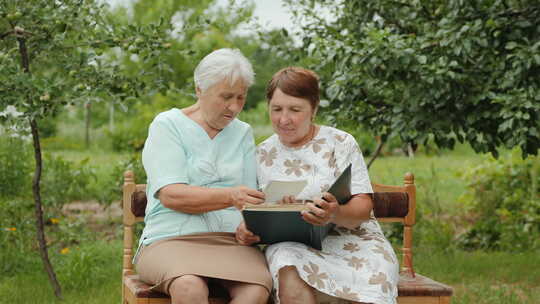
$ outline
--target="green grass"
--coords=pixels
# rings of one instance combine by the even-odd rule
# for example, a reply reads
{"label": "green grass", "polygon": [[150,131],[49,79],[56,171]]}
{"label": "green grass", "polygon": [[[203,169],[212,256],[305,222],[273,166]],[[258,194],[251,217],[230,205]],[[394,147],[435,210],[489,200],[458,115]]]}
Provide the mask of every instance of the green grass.
{"label": "green grass", "polygon": [[120,239],[111,242],[101,241],[90,242],[74,247],[66,254],[50,252],[52,262],[61,285],[64,301],[60,301],[56,299],[47,277],[41,265],[38,252],[31,252],[33,271],[28,271],[9,277],[1,276],[0,281],[0,303],[115,303],[119,303],[121,298],[121,263],[122,245]]}
{"label": "green grass", "polygon": [[469,252],[457,250],[445,251],[430,248],[426,247],[416,247],[414,259],[415,271],[443,283],[450,285],[454,288],[454,295],[452,303],[474,304],[491,303],[537,303],[537,296],[540,292],[540,272],[534,270],[540,269],[540,255],[536,252],[513,253],[499,252],[487,252],[479,251]]}

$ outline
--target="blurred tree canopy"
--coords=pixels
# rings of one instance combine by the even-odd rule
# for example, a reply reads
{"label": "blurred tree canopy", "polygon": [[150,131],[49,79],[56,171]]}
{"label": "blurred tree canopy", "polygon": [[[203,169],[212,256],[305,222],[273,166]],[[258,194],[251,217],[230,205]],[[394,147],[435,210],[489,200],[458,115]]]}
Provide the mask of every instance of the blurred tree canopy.
{"label": "blurred tree canopy", "polygon": [[288,5],[302,27],[300,55],[313,57],[311,67],[321,74],[325,94],[330,101],[330,117],[337,121],[352,120],[362,124],[384,138],[395,134],[408,143],[425,143],[432,138],[439,147],[453,148],[456,141],[469,143],[476,152],[490,152],[497,156],[497,147],[520,147],[524,155],[537,154],[540,147],[540,53],[540,1],[498,0],[466,1],[462,0],[413,0],[363,0],[351,1],[307,0],[288,1]]}

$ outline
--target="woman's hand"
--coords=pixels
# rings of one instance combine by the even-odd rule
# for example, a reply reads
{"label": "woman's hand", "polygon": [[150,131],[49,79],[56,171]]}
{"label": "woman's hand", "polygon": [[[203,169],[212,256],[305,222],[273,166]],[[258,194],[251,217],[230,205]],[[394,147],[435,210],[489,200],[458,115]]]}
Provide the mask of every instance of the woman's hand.
{"label": "woman's hand", "polygon": [[314,225],[322,226],[327,224],[331,222],[335,219],[339,212],[339,205],[336,199],[331,193],[325,192],[322,199],[314,199],[313,203],[307,203],[306,206],[310,209],[306,211],[302,211],[302,216],[305,221]]}
{"label": "woman's hand", "polygon": [[246,203],[255,204],[260,204],[264,202],[264,197],[265,197],[264,193],[250,188],[245,186],[238,186],[229,188],[229,200],[230,204],[241,211]]}
{"label": "woman's hand", "polygon": [[290,204],[298,202],[296,201],[295,196],[291,195],[289,196],[285,196],[280,200],[276,202],[279,204]]}
{"label": "woman's hand", "polygon": [[260,240],[259,236],[255,235],[250,231],[247,228],[244,221],[242,221],[239,225],[236,230],[235,237],[238,243],[242,245],[247,245],[247,246],[251,245],[260,241]]}

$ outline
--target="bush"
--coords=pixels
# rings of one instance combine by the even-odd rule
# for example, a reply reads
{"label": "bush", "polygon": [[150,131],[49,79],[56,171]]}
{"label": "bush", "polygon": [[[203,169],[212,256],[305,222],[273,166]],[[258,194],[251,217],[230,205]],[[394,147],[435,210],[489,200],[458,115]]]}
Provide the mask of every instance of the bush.
{"label": "bush", "polygon": [[38,123],[39,132],[40,138],[47,138],[55,136],[57,133],[57,123],[56,118],[57,114],[53,116],[47,117],[39,120]]}
{"label": "bush", "polygon": [[43,164],[43,173],[41,185],[43,202],[45,207],[51,207],[52,209],[59,210],[63,204],[76,200],[85,199],[91,197],[91,192],[90,188],[91,180],[96,178],[93,168],[88,165],[88,158],[77,163],[65,160],[59,156],[56,157],[45,153]]}
{"label": "bush", "polygon": [[460,245],[467,249],[478,249],[476,248],[516,251],[540,248],[540,196],[538,192],[538,185],[540,181],[540,157],[529,157],[525,160],[521,159],[519,150],[512,153],[498,159],[489,158],[482,164],[465,172],[464,176],[468,181],[467,190],[461,198],[466,204],[475,218],[475,222],[470,230],[463,234],[460,238]]}
{"label": "bush", "polygon": [[0,197],[10,197],[19,196],[30,189],[31,176],[33,169],[33,161],[30,143],[18,138],[6,137],[3,134],[0,138]]}
{"label": "bush", "polygon": [[114,201],[117,201],[121,199],[122,195],[123,175],[126,170],[132,170],[135,175],[135,183],[146,183],[146,174],[142,165],[141,157],[141,153],[133,153],[130,157],[117,163],[112,169],[109,175],[99,180],[97,184],[99,191],[95,191],[96,197],[100,203],[110,204]]}

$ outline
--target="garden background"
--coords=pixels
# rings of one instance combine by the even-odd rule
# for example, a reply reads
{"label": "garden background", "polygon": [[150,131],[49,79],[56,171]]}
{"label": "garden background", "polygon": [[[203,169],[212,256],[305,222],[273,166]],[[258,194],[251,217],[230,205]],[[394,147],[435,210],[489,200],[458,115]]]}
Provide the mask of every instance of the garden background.
{"label": "garden background", "polygon": [[[69,303],[119,303],[121,295],[122,238],[120,197],[123,171],[134,170],[138,182],[145,182],[140,157],[149,124],[156,114],[172,107],[182,108],[195,102],[192,73],[197,62],[212,50],[223,47],[239,48],[252,61],[257,75],[240,118],[253,126],[257,143],[272,133],[264,98],[265,83],[281,66],[296,65],[312,68],[321,75],[322,102],[317,122],[343,128],[355,136],[368,162],[375,158],[369,170],[373,182],[401,185],[405,172],[413,172],[418,189],[418,221],[414,231],[414,260],[416,271],[454,287],[453,303],[536,303],[540,288],[540,160],[537,156],[540,140],[540,2],[511,0],[452,1],[329,1],[319,0],[285,1],[298,29],[264,29],[253,17],[253,1],[231,1],[218,7],[215,1],[135,0],[125,7],[112,8],[102,1],[78,1],[15,0],[0,2],[0,232],[0,303],[56,303],[59,295]],[[388,225],[384,230],[398,251],[401,244],[395,227]],[[46,249],[51,268],[45,272],[42,250]],[[59,285],[49,284],[53,272]]]}

